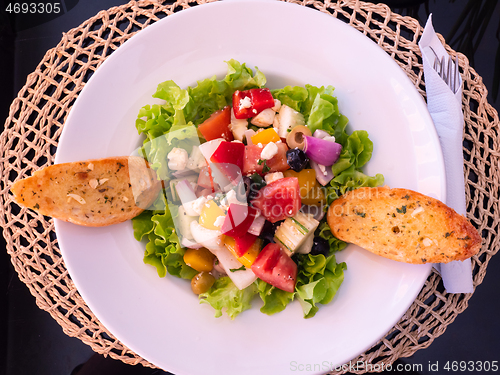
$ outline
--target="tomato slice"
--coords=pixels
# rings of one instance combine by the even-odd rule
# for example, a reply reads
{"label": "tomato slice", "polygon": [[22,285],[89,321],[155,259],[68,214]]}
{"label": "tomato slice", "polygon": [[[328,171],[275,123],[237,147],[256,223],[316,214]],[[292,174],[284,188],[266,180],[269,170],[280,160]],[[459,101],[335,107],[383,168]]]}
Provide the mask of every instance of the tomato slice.
{"label": "tomato slice", "polygon": [[203,187],[201,188],[209,189],[213,192],[215,191],[214,187],[214,183],[210,167],[208,166],[204,166],[206,167],[201,168],[198,178],[198,183],[197,181],[198,186]]}
{"label": "tomato slice", "polygon": [[[251,89],[243,91],[236,90],[233,94],[233,109],[235,118],[240,119],[245,119],[256,116],[259,113],[265,109],[270,108],[274,106],[274,99],[269,89],[265,88],[261,89]],[[250,102],[248,106],[244,106],[242,105],[245,100]]]}
{"label": "tomato slice", "polygon": [[[250,145],[245,147],[245,150],[243,164],[243,174],[246,175],[256,173],[263,175],[264,162],[260,164],[262,148],[258,145]],[[278,147],[278,152],[273,158],[266,160],[265,164],[268,168],[267,172],[271,173],[274,172],[282,172],[289,169],[290,167],[287,162],[286,157],[286,153],[289,147],[284,143],[275,143]]]}
{"label": "tomato slice", "polygon": [[222,109],[213,113],[208,119],[198,126],[198,130],[207,141],[213,140],[221,137],[228,141],[233,141],[233,136],[229,126],[231,122],[231,107],[227,106]]}
{"label": "tomato slice", "polygon": [[253,222],[257,214],[257,210],[253,207],[245,205],[231,203],[229,207],[228,212],[223,223],[221,228],[221,232],[226,235],[237,238],[237,237],[245,235]]}
{"label": "tomato slice", "polygon": [[235,237],[236,245],[236,250],[238,257],[240,257],[247,253],[247,252],[250,248],[258,239],[258,237],[248,232],[241,236]]}
{"label": "tomato slice", "polygon": [[286,177],[275,181],[265,186],[265,187],[258,191],[257,197],[252,202],[253,206],[261,210],[262,215],[269,221],[273,223],[293,216],[297,213],[301,206],[301,200],[298,179],[295,177]]}
{"label": "tomato slice", "polygon": [[264,281],[278,288],[287,292],[294,292],[297,278],[297,265],[285,252],[280,246],[274,243],[270,243],[261,251],[252,265],[251,268],[255,275]]}

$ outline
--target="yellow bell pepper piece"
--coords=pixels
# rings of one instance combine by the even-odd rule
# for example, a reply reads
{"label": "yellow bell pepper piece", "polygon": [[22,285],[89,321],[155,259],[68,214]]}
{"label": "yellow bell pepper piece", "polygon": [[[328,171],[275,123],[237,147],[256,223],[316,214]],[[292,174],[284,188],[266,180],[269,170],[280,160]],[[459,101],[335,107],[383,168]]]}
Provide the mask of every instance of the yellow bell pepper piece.
{"label": "yellow bell pepper piece", "polygon": [[198,249],[187,249],[183,257],[184,262],[189,266],[199,272],[210,272],[213,268],[213,264],[215,257],[208,249],[204,248]]}
{"label": "yellow bell pepper piece", "polygon": [[302,197],[301,200],[302,204],[308,205],[321,206],[325,204],[326,204],[326,199],[324,191],[324,189],[320,187],[315,187],[309,191],[306,196],[307,197]]}
{"label": "yellow bell pepper piece", "polygon": [[[304,169],[298,173],[292,170],[287,170],[283,173],[285,177],[297,177],[299,184],[299,188],[300,194],[302,199],[308,198],[308,195],[311,190],[319,186],[318,182],[316,178],[316,173],[314,169]],[[307,203],[302,202],[305,204]]]}
{"label": "yellow bell pepper piece", "polygon": [[276,131],[272,128],[268,128],[255,134],[251,138],[253,144],[266,144],[272,142],[276,142],[280,140],[280,138]]}
{"label": "yellow bell pepper piece", "polygon": [[249,269],[254,262],[260,251],[261,241],[259,238],[254,243],[243,256],[239,257],[237,256],[236,247],[236,243],[234,238],[229,236],[224,236],[224,242],[227,249],[235,256],[237,260]]}
{"label": "yellow bell pepper piece", "polygon": [[205,204],[201,212],[199,219],[199,224],[208,229],[215,230],[220,230],[223,221],[217,219],[220,217],[225,217],[224,211],[212,200]]}

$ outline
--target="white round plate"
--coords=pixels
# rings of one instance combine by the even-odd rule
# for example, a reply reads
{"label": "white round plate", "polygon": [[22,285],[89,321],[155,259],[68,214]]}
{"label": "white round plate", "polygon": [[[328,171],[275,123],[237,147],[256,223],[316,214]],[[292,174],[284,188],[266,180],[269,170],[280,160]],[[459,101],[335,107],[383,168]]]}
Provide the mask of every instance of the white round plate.
{"label": "white round plate", "polygon": [[[269,1],[227,1],[202,5],[181,11],[146,28],[128,41],[108,58],[92,77],[78,98],[64,127],[56,157],[56,163],[120,155],[129,155],[141,142],[135,127],[136,114],[143,105],[156,102],[151,97],[160,82],[172,79],[182,87],[196,85],[196,81],[217,74],[221,79],[227,70],[224,61],[233,58],[251,67],[258,66],[268,78],[268,87],[276,88],[288,85],[334,85],[340,109],[350,120],[350,130],[365,129],[374,143],[373,156],[366,169],[367,174],[383,173],[389,186],[409,188],[445,200],[444,168],[438,140],[424,101],[405,74],[387,54],[364,35],[339,20],[315,10],[288,3]],[[255,374],[322,373],[351,360],[374,344],[392,328],[416,298],[430,271],[431,265],[409,265],[388,260],[351,246],[337,255],[338,261],[348,262],[344,282],[332,303],[321,307],[315,318],[304,320],[299,302],[292,302],[286,310],[271,317],[259,312],[260,304],[256,298],[253,307],[232,321],[226,317],[214,318],[214,312],[209,305],[200,305],[188,282],[174,277],[159,278],[154,267],[143,264],[144,244],[134,241],[131,222],[100,228],[86,228],[56,220],[56,232],[66,265],[79,291],[97,318],[125,345],[155,365],[176,374]]]}

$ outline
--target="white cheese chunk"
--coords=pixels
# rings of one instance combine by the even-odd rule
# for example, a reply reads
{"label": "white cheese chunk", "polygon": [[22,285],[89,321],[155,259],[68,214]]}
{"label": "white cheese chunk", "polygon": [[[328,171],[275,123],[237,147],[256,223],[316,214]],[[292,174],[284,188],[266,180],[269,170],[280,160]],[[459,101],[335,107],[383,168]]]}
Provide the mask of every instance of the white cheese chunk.
{"label": "white cheese chunk", "polygon": [[281,172],[276,172],[272,173],[269,173],[265,175],[265,180],[266,184],[269,184],[277,180],[284,178],[284,174]]}
{"label": "white cheese chunk", "polygon": [[272,159],[278,152],[278,147],[274,142],[270,142],[264,147],[260,155],[261,159],[266,160]]}
{"label": "white cheese chunk", "polygon": [[225,218],[225,216],[218,216],[214,222],[214,226],[220,228],[224,222]]}
{"label": "white cheese chunk", "polygon": [[252,104],[250,97],[246,97],[240,100],[239,104],[239,108],[240,110],[244,109],[249,108],[253,105]]}
{"label": "white cheese chunk", "polygon": [[186,150],[179,148],[173,148],[169,153],[167,157],[168,161],[168,168],[172,170],[183,170],[186,168],[188,160],[188,154]]}

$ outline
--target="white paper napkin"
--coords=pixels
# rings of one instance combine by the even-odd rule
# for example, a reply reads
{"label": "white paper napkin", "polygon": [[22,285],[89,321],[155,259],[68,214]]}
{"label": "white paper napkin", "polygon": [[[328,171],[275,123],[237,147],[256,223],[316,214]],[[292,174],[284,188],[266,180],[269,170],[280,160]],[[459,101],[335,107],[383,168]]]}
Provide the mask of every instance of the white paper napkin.
{"label": "white paper napkin", "polygon": [[[447,59],[448,54],[435,33],[432,23],[432,15],[430,15],[419,43],[423,58],[424,73],[428,108],[436,128],[442,149],[445,164],[447,188],[446,193],[446,204],[460,214],[466,216],[465,187],[463,167],[463,156],[462,143],[463,127],[462,98],[462,81],[460,77],[460,86],[454,94],[447,85],[433,68],[436,54],[440,61],[443,56]],[[455,261],[445,264],[436,264],[435,267],[441,274],[447,293],[473,293],[471,261],[468,259],[464,261]]]}

